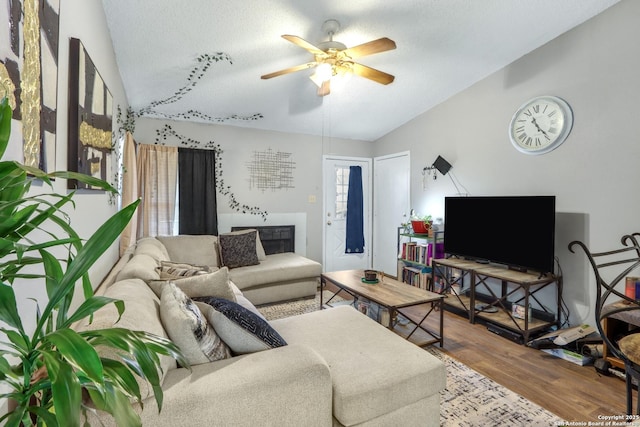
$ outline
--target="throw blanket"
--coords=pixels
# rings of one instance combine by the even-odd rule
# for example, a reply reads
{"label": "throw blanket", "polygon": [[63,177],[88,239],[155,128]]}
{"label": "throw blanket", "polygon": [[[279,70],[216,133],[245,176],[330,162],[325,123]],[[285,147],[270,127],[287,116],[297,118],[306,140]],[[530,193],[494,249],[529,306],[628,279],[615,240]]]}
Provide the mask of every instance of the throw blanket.
{"label": "throw blanket", "polygon": [[345,253],[364,253],[364,247],[363,201],[362,171],[360,166],[350,166],[349,183],[347,199],[346,230],[346,234]]}

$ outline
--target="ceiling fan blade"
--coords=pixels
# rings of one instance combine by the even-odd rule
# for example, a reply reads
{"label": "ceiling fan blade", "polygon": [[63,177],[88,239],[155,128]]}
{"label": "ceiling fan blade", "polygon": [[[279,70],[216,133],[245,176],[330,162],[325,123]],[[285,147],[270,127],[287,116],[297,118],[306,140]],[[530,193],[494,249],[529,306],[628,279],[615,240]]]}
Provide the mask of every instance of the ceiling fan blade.
{"label": "ceiling fan blade", "polygon": [[325,96],[330,94],[330,80],[326,80],[324,81],[323,81],[321,86],[318,88],[317,93],[318,96]]}
{"label": "ceiling fan blade", "polygon": [[324,55],[325,52],[312,44],[301,38],[297,36],[293,35],[282,35],[282,39],[283,38],[307,50],[311,53],[315,55]]}
{"label": "ceiling fan blade", "polygon": [[268,79],[286,74],[294,72],[312,68],[318,65],[315,61],[285,69],[271,73],[267,74],[261,76],[261,79]]}
{"label": "ceiling fan blade", "polygon": [[394,49],[397,47],[394,41],[390,39],[385,37],[362,44],[346,49],[342,52],[347,56],[352,58],[356,58],[374,54]]}
{"label": "ceiling fan blade", "polygon": [[392,75],[358,63],[353,63],[353,70],[354,74],[358,75],[365,78],[369,79],[381,84],[386,85],[394,81],[395,77]]}

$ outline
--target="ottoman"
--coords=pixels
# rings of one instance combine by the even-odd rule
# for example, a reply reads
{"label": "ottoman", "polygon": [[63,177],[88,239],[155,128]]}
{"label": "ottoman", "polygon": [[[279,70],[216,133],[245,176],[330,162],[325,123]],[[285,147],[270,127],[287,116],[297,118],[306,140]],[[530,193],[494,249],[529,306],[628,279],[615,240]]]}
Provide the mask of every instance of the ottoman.
{"label": "ottoman", "polygon": [[431,354],[400,337],[348,305],[272,321],[271,324],[289,344],[307,345],[317,352],[327,363],[331,372],[334,426],[378,426],[401,425],[440,426],[439,408],[440,400],[439,393],[446,386],[446,374],[444,364]]}

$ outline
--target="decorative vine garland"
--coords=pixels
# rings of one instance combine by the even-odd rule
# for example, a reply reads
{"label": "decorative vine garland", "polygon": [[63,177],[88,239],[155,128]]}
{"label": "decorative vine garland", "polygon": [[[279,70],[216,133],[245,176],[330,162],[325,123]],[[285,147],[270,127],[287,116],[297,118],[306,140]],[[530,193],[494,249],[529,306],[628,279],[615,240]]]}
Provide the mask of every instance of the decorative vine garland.
{"label": "decorative vine garland", "polygon": [[179,89],[172,95],[162,100],[153,101],[147,106],[143,108],[136,113],[137,117],[146,116],[150,116],[168,119],[180,119],[184,120],[193,119],[198,119],[218,123],[225,122],[231,120],[252,121],[262,119],[263,115],[258,113],[248,116],[242,116],[235,114],[225,117],[215,117],[193,110],[172,114],[163,113],[156,110],[157,107],[174,103],[180,100],[195,87],[213,64],[222,61],[226,61],[233,65],[231,57],[226,53],[222,52],[218,52],[214,54],[203,54],[198,57],[196,66],[190,72],[185,85]]}
{"label": "decorative vine garland", "polygon": [[155,145],[166,145],[167,136],[171,136],[177,139],[181,145],[187,148],[202,148],[214,150],[216,154],[215,167],[216,184],[218,192],[223,195],[228,197],[229,201],[229,207],[238,212],[261,216],[265,222],[269,213],[257,207],[252,207],[245,204],[241,204],[237,201],[236,197],[231,191],[231,187],[226,185],[223,178],[222,161],[222,155],[223,151],[220,145],[211,140],[203,144],[199,141],[192,138],[180,135],[166,123],[163,128],[156,130],[156,136]]}
{"label": "decorative vine garland", "polygon": [[[226,61],[233,65],[231,57],[222,51],[214,54],[203,54],[198,57],[196,66],[190,72],[185,85],[176,91],[173,95],[161,100],[154,101],[138,111],[128,108],[124,119],[119,105],[118,108],[118,127],[117,138],[121,138],[126,131],[134,133],[136,118],[146,116],[151,116],[171,120],[177,119],[181,120],[198,119],[215,123],[222,123],[230,120],[251,121],[262,119],[263,115],[259,113],[248,116],[242,116],[235,114],[225,117],[215,117],[193,110],[181,113],[168,114],[157,111],[157,107],[174,103],[180,100],[195,87],[213,64],[222,61]],[[232,192],[230,186],[225,185],[222,175],[222,148],[212,140],[203,144],[199,141],[176,133],[169,124],[165,124],[163,128],[156,131],[156,137],[155,144],[165,145],[167,136],[173,136],[184,146],[188,148],[198,148],[213,149],[216,153],[216,185],[219,193],[229,198],[229,207],[238,212],[261,216],[266,222],[267,212],[257,207],[252,207],[245,204],[240,204]],[[122,183],[122,175],[125,171],[121,167],[115,174],[115,181],[120,191]],[[120,160],[122,154],[118,152],[118,164],[122,164]],[[114,147],[116,140],[114,135]]]}

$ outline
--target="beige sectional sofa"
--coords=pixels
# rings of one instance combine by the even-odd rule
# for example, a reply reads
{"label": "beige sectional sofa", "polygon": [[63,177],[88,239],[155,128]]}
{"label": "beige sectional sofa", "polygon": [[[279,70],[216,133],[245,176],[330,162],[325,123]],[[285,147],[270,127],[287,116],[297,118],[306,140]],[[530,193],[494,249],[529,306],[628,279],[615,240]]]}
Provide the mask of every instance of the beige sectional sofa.
{"label": "beige sectional sofa", "polygon": [[[318,287],[319,279],[322,269],[321,264],[295,253],[282,253],[266,255],[258,238],[256,242],[256,247],[259,264],[230,269],[230,278],[249,300],[255,305],[314,296]],[[169,258],[175,262],[183,262],[214,267],[220,267],[220,253],[218,241],[218,236],[160,236],[156,238],[166,247]],[[252,230],[246,230],[227,234],[241,234]]]}
{"label": "beige sectional sofa", "polygon": [[[178,367],[170,357],[162,359],[164,404],[160,415],[153,397],[146,391],[143,408],[137,407],[145,426],[359,426],[439,426],[439,392],[445,388],[445,369],[441,361],[348,306],[343,306],[270,322],[271,326],[288,345],[192,366],[192,370]],[[97,293],[124,300],[127,309],[117,326],[168,336],[161,317],[161,300],[145,281],[154,276],[147,268],[156,269],[164,257],[174,262],[173,252],[160,243],[163,239],[143,241],[127,252],[100,286]],[[94,323],[79,328],[96,328],[112,326],[118,316],[115,309],[106,307],[96,313]],[[179,262],[186,262],[189,253],[200,252],[206,239],[187,237],[180,244],[188,242],[192,250],[181,252]],[[256,309],[238,287],[230,285],[237,303],[257,314]],[[103,417],[90,423],[113,425],[113,420]],[[141,255],[155,260],[142,268]],[[247,289],[254,289],[252,279],[247,278]],[[194,253],[194,265],[202,260]]]}

